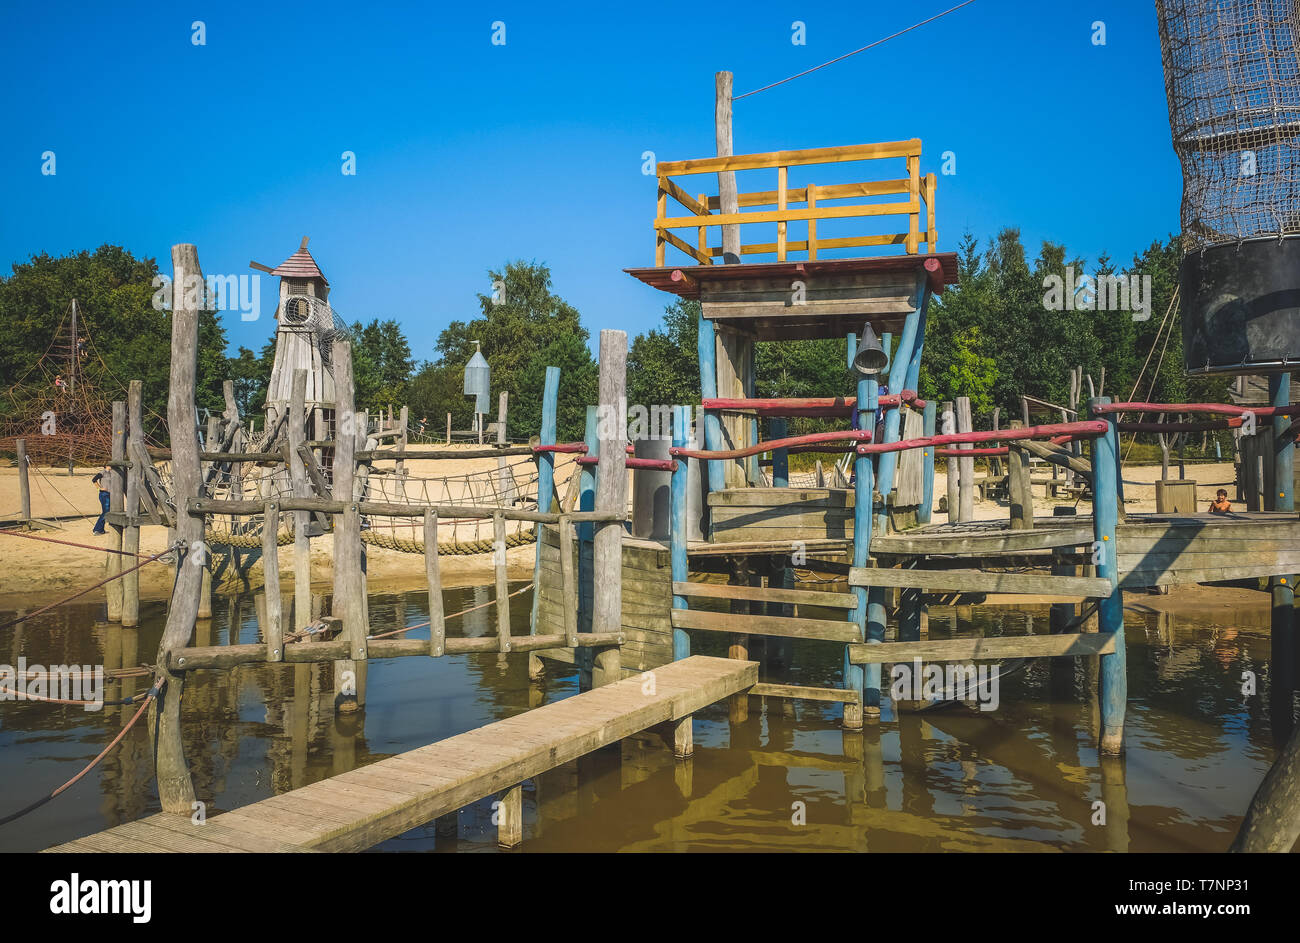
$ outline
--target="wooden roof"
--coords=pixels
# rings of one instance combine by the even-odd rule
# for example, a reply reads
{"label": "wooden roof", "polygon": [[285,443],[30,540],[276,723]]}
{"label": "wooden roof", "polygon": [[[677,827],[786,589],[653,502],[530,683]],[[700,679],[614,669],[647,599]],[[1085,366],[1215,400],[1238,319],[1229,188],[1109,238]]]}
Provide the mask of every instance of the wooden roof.
{"label": "wooden roof", "polygon": [[[878,274],[914,272],[923,268],[930,269],[930,288],[933,293],[940,294],[946,284],[956,283],[958,279],[957,253],[943,253],[887,256],[881,257],[738,264],[630,268],[623,270],[651,287],[676,294],[684,298],[698,300],[700,296],[699,281],[721,282],[745,279],[780,279],[804,276],[831,276],[864,273]],[[927,260],[936,260],[938,266],[926,266]]]}
{"label": "wooden roof", "polygon": [[305,245],[269,273],[275,276],[295,278],[316,278],[329,283],[318,267],[314,259]]}

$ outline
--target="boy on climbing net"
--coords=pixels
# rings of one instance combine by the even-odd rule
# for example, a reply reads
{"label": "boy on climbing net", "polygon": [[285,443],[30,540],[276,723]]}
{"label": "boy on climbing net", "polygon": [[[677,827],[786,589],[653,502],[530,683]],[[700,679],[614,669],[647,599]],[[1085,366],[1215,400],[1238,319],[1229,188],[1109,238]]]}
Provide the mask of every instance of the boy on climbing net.
{"label": "boy on climbing net", "polygon": [[1209,512],[1220,514],[1229,513],[1231,508],[1226,489],[1221,488],[1217,490],[1215,500],[1209,505]]}

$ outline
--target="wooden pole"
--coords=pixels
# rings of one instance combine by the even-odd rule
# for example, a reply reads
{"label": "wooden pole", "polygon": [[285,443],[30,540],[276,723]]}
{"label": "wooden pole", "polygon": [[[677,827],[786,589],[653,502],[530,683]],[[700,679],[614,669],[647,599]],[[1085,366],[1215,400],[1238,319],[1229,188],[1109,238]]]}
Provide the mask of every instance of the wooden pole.
{"label": "wooden pole", "polygon": [[[155,750],[155,764],[160,805],[164,812],[190,814],[195,795],[183,751],[180,711],[185,679],[184,673],[171,671],[170,652],[185,647],[192,637],[198,613],[202,577],[203,517],[183,512],[187,499],[200,496],[201,474],[196,420],[195,394],[198,342],[198,302],[186,291],[177,291],[173,296],[168,422],[171,450],[173,494],[178,508],[175,525],[179,561],[172,597],[158,652],[156,667],[158,681],[165,681],[150,711],[150,724]],[[195,245],[179,244],[172,246],[173,286],[187,286],[192,278],[203,279]]]}
{"label": "wooden pole", "polygon": [[[598,439],[599,445],[595,502],[595,510],[625,515],[627,509],[626,440],[626,400],[625,396],[627,337],[624,331],[602,330],[600,334]],[[592,629],[593,633],[622,632],[622,548],[623,522],[616,521],[597,525],[593,543],[593,618]],[[618,645],[596,650],[594,661],[592,683],[595,688],[621,679],[621,657]]]}
{"label": "wooden pole", "polygon": [[[558,388],[561,370],[557,367],[546,367],[544,383],[541,426],[539,433],[539,441],[543,446],[556,444],[557,426]],[[538,452],[537,456],[538,478],[538,509],[544,511],[550,511],[554,490],[554,452]],[[542,542],[540,538],[536,541],[534,569],[534,588],[530,620],[530,633],[536,634],[540,601]],[[501,406],[503,417],[506,405],[503,392]],[[530,666],[534,660],[530,657]]]}
{"label": "wooden pole", "polygon": [[[300,450],[306,441],[306,396],[307,370],[302,368],[293,370],[287,427],[288,449],[286,457],[292,493],[297,497],[308,498],[313,496]],[[305,511],[293,511],[294,531],[293,559],[294,569],[294,629],[303,628],[312,621],[311,604],[311,575],[310,542],[307,532],[311,519],[310,513]]]}
{"label": "wooden pole", "polygon": [[[115,400],[112,404],[111,456],[114,463],[125,461],[126,448],[126,402]],[[124,468],[115,463],[109,472],[110,512],[121,514],[124,506],[125,482]],[[108,583],[106,588],[107,602],[107,617],[109,622],[120,622],[122,616],[123,590],[120,578]],[[109,548],[121,552],[123,544],[123,525],[109,522],[110,535]],[[107,563],[107,577],[117,577],[123,568],[123,556],[119,553],[109,553]]]}
{"label": "wooden pole", "polygon": [[[399,415],[399,433],[397,440],[399,452],[405,452],[408,444],[409,406],[402,406]],[[395,465],[396,474],[400,477],[405,477],[406,473],[404,460],[399,458]]]}
{"label": "wooden pole", "polygon": [[[204,552],[201,570],[201,580],[199,604],[197,617],[201,619],[210,619],[212,615],[212,564],[210,553]],[[216,416],[208,415],[205,440],[209,451],[219,447],[219,421]],[[200,464],[202,474],[201,481],[206,482],[211,480],[211,484],[203,490],[209,498],[215,496],[215,473],[209,480],[209,469],[204,468],[205,462]]]}
{"label": "wooden pole", "polygon": [[[959,484],[960,520],[965,522],[974,520],[974,458],[958,458],[960,475]],[[957,397],[956,402],[958,432],[973,432],[970,402],[968,397]],[[968,444],[961,444],[958,449],[968,450],[974,446]]]}
{"label": "wooden pole", "polygon": [[511,651],[510,603],[508,585],[505,521],[502,512],[498,509],[492,516],[494,538],[493,549],[495,580],[495,595],[499,652],[506,653]]}
{"label": "wooden pole", "polygon": [[364,415],[355,410],[352,353],[350,342],[336,338],[332,350],[335,375],[337,429],[333,469],[334,500],[345,502],[345,508],[334,527],[334,613],[342,619],[344,636],[351,658],[334,662],[336,708],[346,712],[364,706],[364,686],[362,676],[366,654],[366,634],[363,571],[365,560],[360,531],[360,519],[354,492],[356,468],[355,464],[356,424],[365,422]]}
{"label": "wooden pole", "polygon": [[[127,433],[128,441],[137,447],[127,449],[130,464],[128,468],[123,512],[126,520],[123,536],[123,552],[132,555],[138,553],[140,545],[140,528],[138,523],[139,499],[144,470],[139,466],[137,456],[145,454],[142,420],[143,400],[142,380],[130,380],[127,404],[128,416]],[[121,577],[123,595],[122,624],[126,629],[139,624],[139,570],[130,570]]]}
{"label": "wooden pole", "polygon": [[424,549],[430,625],[430,636],[429,655],[438,656],[443,654],[445,647],[445,622],[438,550],[438,516],[435,510],[426,509],[424,516]]}
{"label": "wooden pole", "polygon": [[[1010,442],[1008,446],[1008,490],[1010,514],[1010,527],[1014,530],[1033,529],[1033,509],[1029,457],[1029,453],[1015,442]],[[1010,428],[1023,428],[1020,420],[1011,420]]]}
{"label": "wooden pole", "polygon": [[1111,594],[1098,602],[1099,631],[1113,633],[1115,640],[1114,652],[1101,656],[1101,680],[1100,707],[1102,728],[1100,747],[1102,753],[1115,754],[1122,752],[1127,693],[1126,650],[1124,629],[1122,592],[1118,587],[1116,532],[1118,520],[1118,487],[1119,467],[1118,434],[1113,413],[1099,417],[1093,407],[1111,402],[1107,396],[1089,399],[1089,412],[1093,418],[1105,418],[1109,432],[1092,440],[1094,504],[1093,508],[1094,536],[1093,550],[1098,560],[1096,571],[1098,577],[1109,579],[1113,588]]}
{"label": "wooden pole", "polygon": [[446,422],[446,445],[449,446],[452,444],[452,413],[448,411]]}
{"label": "wooden pole", "polygon": [[[927,447],[922,450],[923,456],[922,487],[922,500],[917,517],[918,523],[931,523],[934,494],[935,456],[933,447]],[[927,402],[923,414],[923,435],[930,438],[935,434],[936,416],[936,403],[932,400]]]}
{"label": "wooden pole", "polygon": [[[717,157],[728,157],[733,155],[732,109],[732,97],[733,75],[728,70],[715,73],[715,133]],[[725,171],[718,173],[720,213],[725,214],[735,214],[739,211],[737,190],[734,171]],[[729,224],[721,227],[722,231],[723,264],[736,264],[741,262],[741,245],[739,225]]]}
{"label": "wooden pole", "polygon": [[262,559],[265,585],[266,619],[262,627],[263,640],[267,646],[267,660],[272,663],[283,661],[282,601],[278,554],[279,504],[273,500],[264,504],[264,518],[262,534]]}
{"label": "wooden pole", "polygon": [[[957,459],[950,454],[945,460],[946,472],[947,515],[949,523],[960,522],[960,472]],[[945,400],[942,405],[942,434],[951,434],[956,432],[956,417],[953,403]]]}
{"label": "wooden pole", "polygon": [[32,517],[31,512],[30,484],[29,479],[29,464],[26,450],[25,439],[19,438],[16,442],[16,455],[18,471],[20,503],[20,519],[25,522],[30,522]]}

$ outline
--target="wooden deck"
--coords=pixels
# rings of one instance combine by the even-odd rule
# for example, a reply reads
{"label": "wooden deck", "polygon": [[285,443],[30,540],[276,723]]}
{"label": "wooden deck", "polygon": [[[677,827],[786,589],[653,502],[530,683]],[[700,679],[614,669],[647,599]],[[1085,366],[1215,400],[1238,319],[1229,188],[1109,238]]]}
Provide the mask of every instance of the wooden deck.
{"label": "wooden deck", "polygon": [[359,851],[492,795],[626,737],[665,722],[682,720],[703,707],[750,688],[758,681],[756,662],[694,656],[656,669],[652,694],[641,676],[625,679],[211,818],[203,825],[193,825],[187,816],[159,814],[47,849],[52,852],[232,852]]}

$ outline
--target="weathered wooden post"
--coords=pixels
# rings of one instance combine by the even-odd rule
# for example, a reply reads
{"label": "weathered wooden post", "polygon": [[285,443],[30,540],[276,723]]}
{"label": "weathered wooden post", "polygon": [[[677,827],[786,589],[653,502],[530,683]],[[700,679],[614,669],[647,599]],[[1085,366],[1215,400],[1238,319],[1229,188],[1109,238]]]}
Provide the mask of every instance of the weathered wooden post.
{"label": "weathered wooden post", "polygon": [[[927,446],[923,449],[922,500],[917,517],[918,523],[930,523],[932,519],[935,467],[935,447]],[[936,405],[934,401],[928,401],[923,411],[923,435],[928,438],[935,436],[936,424]]]}
{"label": "weathered wooden post", "polygon": [[264,518],[262,534],[262,559],[264,576],[266,619],[262,626],[263,640],[267,646],[267,661],[273,663],[283,661],[283,647],[282,602],[278,550],[278,535],[280,514],[278,501],[266,501],[264,505]]}
{"label": "weathered wooden post", "polygon": [[[601,330],[600,337],[598,441],[600,448],[597,470],[595,510],[618,515],[616,520],[597,523],[593,544],[593,633],[622,633],[622,539],[627,505],[625,380],[626,376],[627,334],[623,331]],[[622,679],[620,646],[613,645],[595,650],[592,685],[597,687]]]}
{"label": "weathered wooden post", "polygon": [[333,473],[334,500],[344,502],[344,511],[336,520],[334,531],[334,612],[343,622],[343,637],[348,642],[349,659],[333,662],[337,710],[348,712],[364,706],[366,654],[365,591],[363,576],[365,557],[361,536],[359,508],[354,494],[357,424],[365,422],[364,416],[355,410],[351,345],[347,340],[335,339],[332,347],[336,393],[336,428]]}
{"label": "weathered wooden post", "polygon": [[493,531],[493,553],[495,585],[495,606],[497,617],[497,628],[499,651],[504,654],[511,651],[510,603],[507,573],[507,552],[504,514],[501,509],[497,509],[492,513]]}
{"label": "weathered wooden post", "polygon": [[[715,72],[715,134],[717,157],[729,157],[733,155],[732,109],[733,75],[728,71]],[[737,189],[734,171],[718,172],[720,214],[737,214],[739,210]],[[736,264],[741,262],[741,250],[739,226],[735,224],[721,226],[722,232],[723,264]],[[704,392],[705,397],[712,395]]]}
{"label": "weathered wooden post", "polygon": [[[676,469],[672,474],[670,489],[671,524],[670,539],[670,554],[671,578],[674,584],[687,582],[689,578],[687,509],[688,505],[688,459],[679,456]],[[690,430],[689,406],[674,406],[672,410],[672,443],[674,448],[686,448],[689,442]],[[690,656],[690,638],[685,629],[673,628],[673,660],[680,660]],[[675,592],[672,599],[672,608],[676,610],[688,609],[687,598]]]}
{"label": "weathered wooden post", "polygon": [[[558,388],[561,372],[559,367],[546,367],[543,395],[541,427],[539,431],[539,445],[550,446],[556,444],[557,426]],[[554,487],[554,453],[549,451],[537,452],[538,482],[538,510],[544,512],[551,510]],[[542,545],[542,524],[537,524],[538,536],[535,549],[534,588],[530,621],[530,633],[536,635],[540,598]],[[530,654],[530,670],[534,665],[535,655]],[[501,404],[503,414],[505,405],[504,399]]]}
{"label": "weathered wooden post", "polygon": [[116,518],[107,523],[110,530],[110,549],[119,552],[107,554],[107,576],[112,580],[106,585],[107,605],[107,617],[109,622],[120,622],[122,617],[123,591],[120,578],[115,579],[124,567],[122,554],[123,540],[123,527],[120,516],[123,512],[125,492],[125,480],[124,469],[120,463],[125,462],[126,442],[126,402],[115,400],[112,404],[111,452],[112,463],[109,477],[110,499],[110,512]]}
{"label": "weathered wooden post", "polygon": [[[974,520],[974,458],[963,457],[958,459],[960,475],[959,484],[960,520],[966,522]],[[974,431],[969,397],[957,397],[956,402],[958,432],[964,433]],[[965,443],[958,446],[960,450],[965,451],[972,449],[974,444]]]}
{"label": "weathered wooden post", "polygon": [[[1033,503],[1031,481],[1031,469],[1028,452],[1019,444],[1013,441],[1008,443],[1008,474],[1007,481],[1010,516],[1010,528],[1014,530],[1033,529]],[[1023,424],[1018,420],[1012,420],[1009,428],[1023,428]]]}
{"label": "weathered wooden post", "polygon": [[[202,567],[199,608],[197,617],[201,619],[210,619],[212,615],[212,563],[209,553],[205,552]],[[213,415],[209,415],[206,426],[205,451],[220,451],[220,432],[219,419]],[[208,482],[207,487],[201,489],[199,497],[213,497],[215,493],[216,474],[211,472],[212,463],[200,462],[201,482]]]}
{"label": "weathered wooden post", "polygon": [[[397,442],[397,448],[400,454],[407,450],[409,427],[409,407],[404,405],[400,408]],[[395,470],[398,477],[406,477],[405,460],[400,457],[395,464]]]}
{"label": "weathered wooden post", "polygon": [[[287,419],[287,446],[285,458],[289,474],[292,493],[297,498],[310,498],[312,494],[301,452],[306,440],[306,397],[307,369],[301,368],[293,370],[289,411]],[[310,511],[293,511],[294,531],[293,559],[294,569],[294,629],[303,628],[312,621],[310,539],[307,532],[311,519]]]}
{"label": "weathered wooden post", "polygon": [[[127,403],[128,421],[127,428],[129,464],[127,474],[124,507],[125,523],[123,538],[124,559],[134,559],[140,547],[139,502],[144,473],[137,457],[145,454],[142,419],[143,403],[143,388],[141,380],[130,380]],[[123,596],[122,625],[128,629],[139,624],[139,571],[128,568],[121,579]]]}
{"label": "weathered wooden post", "polygon": [[1099,631],[1112,633],[1115,641],[1114,651],[1101,656],[1101,680],[1100,703],[1102,733],[1100,747],[1102,753],[1115,754],[1122,752],[1127,693],[1126,652],[1123,616],[1122,592],[1118,587],[1116,534],[1118,521],[1118,485],[1119,467],[1118,434],[1113,414],[1099,415],[1094,407],[1111,402],[1107,396],[1089,399],[1089,413],[1094,418],[1103,418],[1108,424],[1107,432],[1092,440],[1094,552],[1097,561],[1096,576],[1111,581],[1111,594],[1098,600]]}
{"label": "weathered wooden post", "polygon": [[203,279],[195,245],[179,244],[172,246],[173,278],[172,335],[168,405],[168,426],[171,448],[178,565],[171,602],[159,647],[156,667],[158,683],[164,683],[150,711],[150,726],[155,748],[155,765],[159,798],[163,812],[191,814],[195,795],[183,751],[180,711],[185,679],[184,671],[172,671],[171,654],[189,644],[197,618],[205,553],[202,515],[191,514],[188,501],[199,497],[202,483],[196,422],[195,383],[197,366],[199,301],[187,287]]}
{"label": "weathered wooden post", "polygon": [[20,504],[20,519],[24,522],[30,522],[32,517],[31,512],[31,506],[29,472],[29,466],[26,448],[25,439],[20,438],[16,440],[16,457],[18,473]]}

